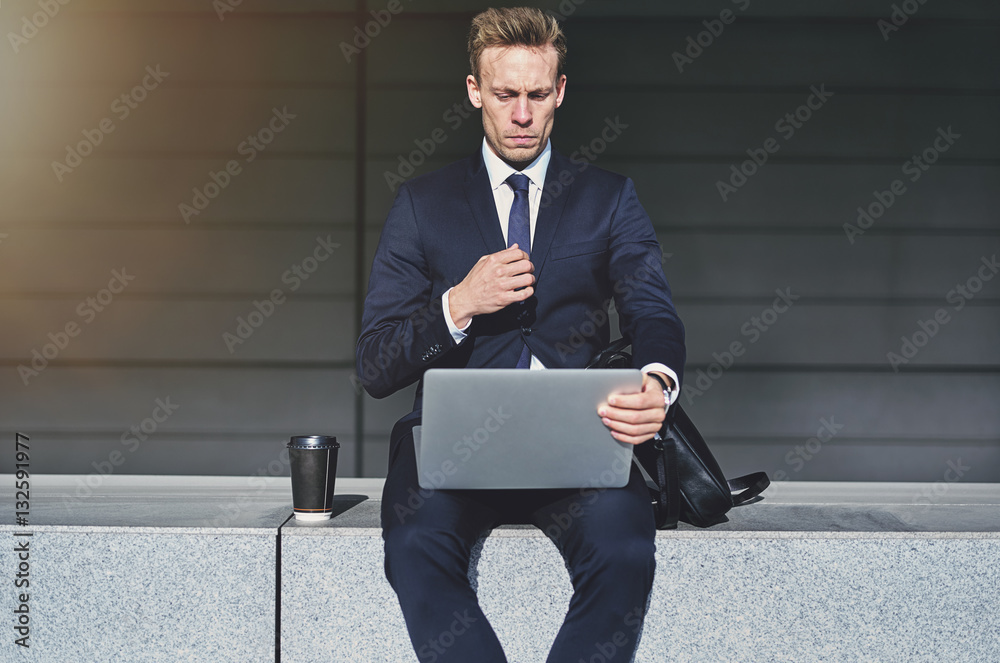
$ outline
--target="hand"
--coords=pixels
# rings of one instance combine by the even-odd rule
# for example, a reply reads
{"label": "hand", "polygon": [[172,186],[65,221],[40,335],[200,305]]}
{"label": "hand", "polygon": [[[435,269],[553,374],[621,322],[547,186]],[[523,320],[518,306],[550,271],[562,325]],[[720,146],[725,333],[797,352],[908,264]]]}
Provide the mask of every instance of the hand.
{"label": "hand", "polygon": [[[637,445],[653,438],[662,426],[666,413],[662,385],[648,374],[644,374],[641,392],[633,394],[610,394],[607,400],[598,407],[598,413],[614,438],[619,441]],[[668,384],[672,382],[667,378]]]}
{"label": "hand", "polygon": [[533,287],[535,280],[533,274],[534,268],[527,254],[516,245],[499,252],[481,257],[462,281],[452,289],[449,295],[449,306],[453,321],[458,328],[464,328],[473,316],[499,311],[510,304],[528,299],[534,292]]}

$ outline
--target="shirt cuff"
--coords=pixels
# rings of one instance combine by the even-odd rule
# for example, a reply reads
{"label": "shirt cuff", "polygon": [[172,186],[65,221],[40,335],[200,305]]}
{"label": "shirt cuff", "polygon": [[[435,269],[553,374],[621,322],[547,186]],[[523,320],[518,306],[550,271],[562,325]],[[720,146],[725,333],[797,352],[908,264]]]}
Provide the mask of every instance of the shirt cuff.
{"label": "shirt cuff", "polygon": [[[456,326],[451,315],[449,303],[449,295],[451,287],[442,296],[442,307],[447,326],[451,335],[457,344],[462,343],[467,336],[467,331],[471,324],[471,319],[461,330]],[[667,373],[673,378],[676,384],[676,377],[671,373]]]}
{"label": "shirt cuff", "polygon": [[645,374],[648,372],[659,372],[669,377],[672,381],[674,385],[674,389],[669,392],[669,400],[668,407],[675,402],[680,393],[680,386],[679,381],[675,372],[663,364],[654,362],[642,367],[641,372]]}

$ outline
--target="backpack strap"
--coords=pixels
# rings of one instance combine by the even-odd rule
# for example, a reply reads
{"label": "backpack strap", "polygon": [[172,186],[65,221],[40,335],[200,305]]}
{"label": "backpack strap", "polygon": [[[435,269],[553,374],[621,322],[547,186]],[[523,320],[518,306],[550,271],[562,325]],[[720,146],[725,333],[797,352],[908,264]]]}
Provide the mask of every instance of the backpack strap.
{"label": "backpack strap", "polygon": [[654,509],[655,520],[657,529],[674,529],[678,525],[680,506],[680,487],[676,447],[671,441],[658,438],[651,441],[656,451],[655,462],[656,470],[657,498]]}
{"label": "backpack strap", "polygon": [[771,483],[765,472],[756,472],[750,474],[734,478],[728,480],[729,489],[733,494],[733,502],[734,506],[738,506],[747,502],[762,493]]}

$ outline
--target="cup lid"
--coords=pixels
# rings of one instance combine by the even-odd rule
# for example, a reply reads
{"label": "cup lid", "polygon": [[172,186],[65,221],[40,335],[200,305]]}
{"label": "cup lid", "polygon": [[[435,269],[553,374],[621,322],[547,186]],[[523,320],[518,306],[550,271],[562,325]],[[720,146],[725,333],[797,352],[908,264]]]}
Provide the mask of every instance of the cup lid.
{"label": "cup lid", "polygon": [[339,444],[335,436],[315,435],[303,435],[301,436],[292,436],[288,445],[289,447],[304,448],[339,448]]}

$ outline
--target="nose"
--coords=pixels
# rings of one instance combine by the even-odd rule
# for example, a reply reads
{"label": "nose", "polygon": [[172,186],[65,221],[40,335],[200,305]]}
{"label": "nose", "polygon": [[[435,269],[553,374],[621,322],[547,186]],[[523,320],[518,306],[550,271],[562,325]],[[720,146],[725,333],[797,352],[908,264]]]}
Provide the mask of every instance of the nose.
{"label": "nose", "polygon": [[526,96],[520,96],[517,100],[516,104],[513,110],[512,118],[512,122],[522,127],[526,127],[530,125],[532,119],[529,105],[529,101]]}

